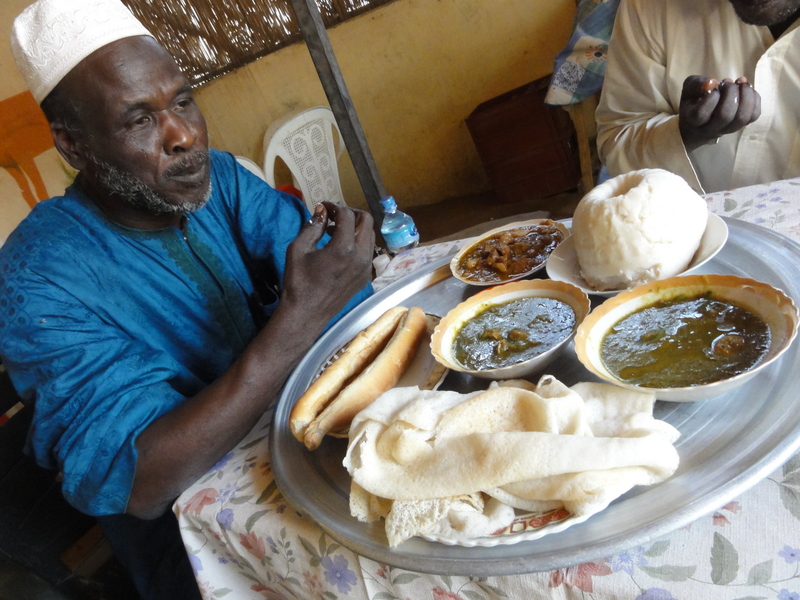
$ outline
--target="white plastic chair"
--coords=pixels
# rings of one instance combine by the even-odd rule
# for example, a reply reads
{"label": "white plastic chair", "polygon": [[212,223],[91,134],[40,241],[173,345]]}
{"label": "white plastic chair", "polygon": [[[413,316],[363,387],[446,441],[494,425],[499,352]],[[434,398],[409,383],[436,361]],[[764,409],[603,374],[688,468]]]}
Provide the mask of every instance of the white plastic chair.
{"label": "white plastic chair", "polygon": [[262,169],[255,162],[248,158],[243,156],[235,156],[237,162],[244,167],[249,171],[259,177],[263,180],[266,181],[265,175]]}
{"label": "white plastic chair", "polygon": [[294,186],[299,189],[308,208],[312,211],[317,204],[326,201],[341,205],[346,205],[342,192],[338,170],[338,160],[345,148],[340,131],[331,110],[327,107],[319,106],[284,118],[270,125],[264,137],[265,156],[263,169],[267,183],[275,188],[275,164],[277,158],[281,158],[291,172]]}

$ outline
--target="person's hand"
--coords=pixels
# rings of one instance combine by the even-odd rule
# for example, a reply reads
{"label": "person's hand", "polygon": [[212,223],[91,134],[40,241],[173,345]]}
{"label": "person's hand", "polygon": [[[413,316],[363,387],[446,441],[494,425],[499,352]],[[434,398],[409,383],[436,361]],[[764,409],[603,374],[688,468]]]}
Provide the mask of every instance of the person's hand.
{"label": "person's hand", "polygon": [[[324,325],[343,308],[348,301],[370,281],[372,273],[372,260],[375,244],[372,216],[366,212],[326,202],[317,206],[311,220],[304,224],[298,236],[288,247],[285,279],[281,301],[291,303],[294,315],[307,315],[304,319]],[[326,229],[332,238],[321,250],[316,247]]]}
{"label": "person's hand", "polygon": [[686,78],[683,84],[679,110],[679,128],[685,148],[689,152],[703,145],[713,142],[723,135],[737,131],[759,118],[761,111],[761,97],[743,76],[733,81],[727,78],[718,83],[716,79],[693,75]]}

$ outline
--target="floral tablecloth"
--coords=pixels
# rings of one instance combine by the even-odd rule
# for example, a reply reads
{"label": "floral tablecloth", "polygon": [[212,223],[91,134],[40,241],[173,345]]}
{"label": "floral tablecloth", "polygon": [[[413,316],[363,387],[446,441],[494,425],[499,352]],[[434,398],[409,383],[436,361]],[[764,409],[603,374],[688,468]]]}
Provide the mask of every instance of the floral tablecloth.
{"label": "floral tablecloth", "polygon": [[[239,445],[176,501],[174,508],[204,598],[258,599],[459,600],[529,599],[742,600],[763,599],[800,600],[800,454],[791,459],[778,470],[727,505],[656,542],[592,562],[554,571],[486,578],[424,574],[394,568],[357,555],[335,542],[313,523],[299,516],[283,499],[272,476],[268,446],[270,414],[266,415]],[[800,178],[707,195],[708,207],[715,213],[760,224],[800,242]],[[430,261],[454,253],[463,241],[417,248],[396,257],[374,284],[379,288]]]}

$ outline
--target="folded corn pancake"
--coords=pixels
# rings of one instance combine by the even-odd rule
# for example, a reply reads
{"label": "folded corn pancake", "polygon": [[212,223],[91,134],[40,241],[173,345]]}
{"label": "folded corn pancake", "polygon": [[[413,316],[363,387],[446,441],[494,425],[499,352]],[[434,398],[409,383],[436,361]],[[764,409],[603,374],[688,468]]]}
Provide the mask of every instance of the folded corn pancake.
{"label": "folded corn pancake", "polygon": [[[455,392],[420,391],[416,388],[396,388],[382,395],[353,419],[345,465],[352,478],[351,513],[365,522],[385,516],[389,543],[393,546],[412,536],[445,529],[450,537],[468,538],[485,535],[506,525],[515,516],[511,506],[527,511],[563,507],[576,516],[592,514],[605,508],[611,501],[635,485],[648,485],[662,481],[674,473],[680,459],[672,444],[680,434],[667,423],[652,418],[653,394],[626,390],[608,384],[584,383],[568,388],[550,376],[544,376],[533,390],[527,382],[514,386],[493,384],[487,391],[463,395]],[[479,510],[475,494],[483,494],[484,504]],[[482,521],[469,513],[484,516]]]}

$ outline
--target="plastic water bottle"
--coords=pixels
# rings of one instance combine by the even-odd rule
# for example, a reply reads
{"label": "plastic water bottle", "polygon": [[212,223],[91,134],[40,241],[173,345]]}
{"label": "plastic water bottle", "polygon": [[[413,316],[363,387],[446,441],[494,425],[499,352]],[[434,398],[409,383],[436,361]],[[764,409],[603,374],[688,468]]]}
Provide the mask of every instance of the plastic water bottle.
{"label": "plastic water bottle", "polygon": [[384,215],[380,230],[389,251],[393,255],[394,255],[417,246],[419,242],[419,234],[412,218],[408,215],[397,209],[397,205],[395,200],[392,196],[388,196],[381,199],[380,202],[384,210]]}

